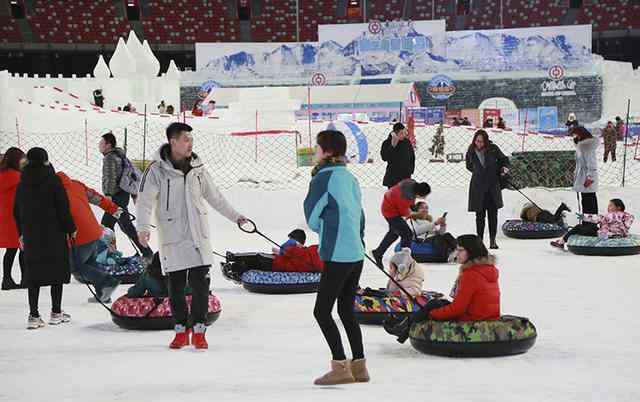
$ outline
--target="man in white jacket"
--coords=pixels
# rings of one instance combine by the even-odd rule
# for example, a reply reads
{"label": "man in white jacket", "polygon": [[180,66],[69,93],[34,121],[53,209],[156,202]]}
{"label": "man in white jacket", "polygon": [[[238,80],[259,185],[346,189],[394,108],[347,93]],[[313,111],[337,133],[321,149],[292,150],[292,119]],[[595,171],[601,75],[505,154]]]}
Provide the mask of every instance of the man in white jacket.
{"label": "man in white jacket", "polygon": [[213,183],[211,177],[196,154],[192,152],[193,145],[192,128],[184,123],[172,123],[166,128],[167,142],[154,155],[154,160],[144,173],[138,196],[137,207],[137,227],[140,244],[148,246],[152,224],[152,212],[155,208],[155,220],[157,224],[160,260],[163,273],[168,276],[171,308],[175,321],[176,335],[169,348],[178,349],[190,344],[190,332],[188,328],[188,312],[185,294],[187,279],[192,290],[191,314],[193,322],[193,345],[199,349],[208,349],[205,336],[209,286],[209,270],[214,260],[210,241],[208,209],[205,202],[234,223],[243,224],[247,219],[234,210]]}

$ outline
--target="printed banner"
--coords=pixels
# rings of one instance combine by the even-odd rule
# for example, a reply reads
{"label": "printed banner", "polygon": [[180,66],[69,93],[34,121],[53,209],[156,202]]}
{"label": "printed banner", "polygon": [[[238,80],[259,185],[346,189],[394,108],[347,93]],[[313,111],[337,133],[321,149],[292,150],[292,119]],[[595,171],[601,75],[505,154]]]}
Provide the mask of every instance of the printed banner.
{"label": "printed banner", "polygon": [[538,107],[538,130],[540,131],[554,129],[558,127],[558,111],[557,107]]}

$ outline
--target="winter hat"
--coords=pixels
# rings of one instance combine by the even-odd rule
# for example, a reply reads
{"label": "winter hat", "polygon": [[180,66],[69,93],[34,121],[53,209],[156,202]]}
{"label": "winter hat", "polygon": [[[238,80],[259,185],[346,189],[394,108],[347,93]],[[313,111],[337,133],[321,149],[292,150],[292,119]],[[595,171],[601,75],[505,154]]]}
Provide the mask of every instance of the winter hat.
{"label": "winter hat", "polygon": [[396,266],[399,278],[404,279],[409,273],[411,268],[415,262],[411,254],[411,249],[405,247],[393,255],[390,262]]}
{"label": "winter hat", "polygon": [[45,149],[39,147],[35,147],[30,149],[27,153],[27,159],[30,164],[39,165],[47,165],[49,160],[48,155]]}
{"label": "winter hat", "polygon": [[304,230],[298,229],[296,229],[291,232],[288,235],[289,238],[294,240],[301,244],[302,245],[304,245],[306,241],[306,234]]}
{"label": "winter hat", "polygon": [[488,256],[488,251],[482,242],[480,238],[476,235],[470,234],[462,235],[457,238],[457,242],[458,246],[466,250],[468,254],[468,260],[472,260],[477,258],[484,257]]}

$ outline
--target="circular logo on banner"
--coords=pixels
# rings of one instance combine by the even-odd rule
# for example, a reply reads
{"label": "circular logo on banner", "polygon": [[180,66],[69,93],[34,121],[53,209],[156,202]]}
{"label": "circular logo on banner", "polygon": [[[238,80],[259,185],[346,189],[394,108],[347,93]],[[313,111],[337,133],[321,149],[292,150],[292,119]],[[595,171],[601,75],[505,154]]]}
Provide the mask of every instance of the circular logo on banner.
{"label": "circular logo on banner", "polygon": [[427,91],[434,99],[441,100],[445,100],[452,96],[455,92],[456,88],[452,80],[448,77],[444,75],[435,75],[430,81],[427,87]]}
{"label": "circular logo on banner", "polygon": [[311,81],[312,85],[317,86],[322,86],[326,85],[326,77],[323,73],[317,72],[318,73],[314,73],[311,79]]}
{"label": "circular logo on banner", "polygon": [[382,30],[382,26],[381,22],[377,21],[371,21],[368,26],[368,29],[370,33],[375,34],[379,34]]}
{"label": "circular logo on banner", "polygon": [[565,70],[563,66],[559,65],[554,65],[550,67],[548,71],[548,75],[551,79],[556,81],[561,80],[563,79],[565,74]]}

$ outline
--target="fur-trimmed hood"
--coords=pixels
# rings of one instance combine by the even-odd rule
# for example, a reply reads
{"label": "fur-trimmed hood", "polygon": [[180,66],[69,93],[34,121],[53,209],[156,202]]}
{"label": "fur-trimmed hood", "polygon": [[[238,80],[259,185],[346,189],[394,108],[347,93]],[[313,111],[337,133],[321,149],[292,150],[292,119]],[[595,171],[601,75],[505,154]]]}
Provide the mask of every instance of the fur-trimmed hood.
{"label": "fur-trimmed hood", "polygon": [[498,277],[498,271],[495,265],[497,260],[496,256],[492,255],[488,255],[488,256],[476,258],[468,261],[463,264],[461,264],[459,269],[461,274],[469,269],[474,269],[474,271],[484,276],[487,281],[493,282],[497,281]]}

